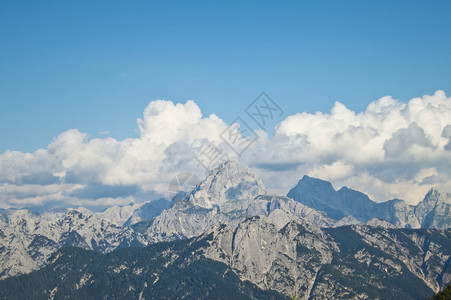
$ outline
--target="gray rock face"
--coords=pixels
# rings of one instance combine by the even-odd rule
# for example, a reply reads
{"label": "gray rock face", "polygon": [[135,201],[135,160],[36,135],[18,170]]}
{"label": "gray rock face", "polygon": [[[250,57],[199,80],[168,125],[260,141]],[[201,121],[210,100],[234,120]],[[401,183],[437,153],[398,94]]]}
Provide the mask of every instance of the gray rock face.
{"label": "gray rock face", "polygon": [[351,215],[361,222],[365,222],[371,219],[369,212],[373,210],[376,203],[372,201],[364,194],[347,188],[343,188],[336,192],[329,182],[307,176],[304,176],[293,189],[292,188],[286,196],[298,202],[318,210],[326,212],[328,216],[335,220],[339,220],[347,216]]}
{"label": "gray rock face", "polygon": [[451,228],[451,194],[447,193],[442,193],[436,189],[432,188],[426,195],[423,201],[417,204],[414,208],[414,212],[422,228]]}
{"label": "gray rock face", "polygon": [[[266,217],[255,216],[246,218],[233,227],[223,224],[212,225],[202,236],[188,240],[153,245],[145,249],[128,249],[105,256],[72,248],[59,251],[53,258],[50,266],[33,274],[19,277],[7,282],[0,282],[2,294],[7,298],[20,293],[24,287],[30,287],[30,281],[43,276],[50,279],[35,286],[40,291],[32,295],[63,297],[76,293],[81,289],[88,293],[95,290],[115,298],[167,298],[169,294],[168,289],[174,291],[174,281],[177,286],[176,295],[188,298],[215,297],[207,293],[214,292],[215,284],[224,289],[218,278],[228,279],[237,275],[242,281],[233,280],[242,292],[245,280],[260,288],[276,290],[285,295],[303,299],[424,299],[451,281],[450,257],[451,253],[450,230],[418,229],[390,229],[363,225],[319,228],[303,220],[291,221],[281,228]],[[249,298],[286,299],[273,292],[262,293],[253,288],[259,294],[249,293]],[[115,288],[113,294],[109,293],[112,284]],[[57,278],[48,275],[53,272],[57,274]],[[198,291],[199,286],[208,287]],[[202,274],[209,274],[201,279]],[[213,260],[224,264],[217,264]]]}
{"label": "gray rock face", "polygon": [[64,212],[49,212],[41,214],[35,214],[27,210],[5,210],[0,213],[0,278],[3,278],[20,274],[28,273],[45,265],[49,257],[62,246],[74,246],[106,253],[121,247],[148,245],[149,238],[130,227],[128,227],[141,221],[151,219],[160,214],[165,209],[173,204],[167,200],[161,199],[156,201],[124,206],[114,206],[100,213],[94,213],[85,208],[71,209]]}
{"label": "gray rock face", "polygon": [[260,179],[247,167],[243,167],[234,161],[227,161],[217,168],[212,170],[209,174],[189,195],[188,201],[193,205],[209,209],[216,207],[223,213],[227,214],[234,211],[246,209],[256,196],[266,194],[266,190]]}
{"label": "gray rock face", "polygon": [[85,209],[69,210],[64,213],[45,213],[41,215],[35,215],[26,210],[10,211],[3,212],[0,223],[0,278],[31,272],[45,265],[48,259],[55,251],[64,246],[74,246],[106,253],[121,247],[144,245],[148,243],[142,235],[127,227],[123,228],[108,221]]}
{"label": "gray rock face", "polygon": [[202,252],[206,257],[226,263],[244,280],[248,280],[265,289],[274,289],[286,295],[296,295],[301,299],[339,299],[348,298],[371,299],[416,299],[422,295],[426,296],[442,288],[451,281],[451,271],[449,267],[451,246],[449,242],[451,231],[393,229],[379,228],[367,226],[351,226],[321,229],[301,220],[290,222],[280,229],[267,217],[248,217],[235,228],[223,224],[214,226],[207,232],[195,240],[209,243]]}
{"label": "gray rock face", "polygon": [[306,222],[290,222],[280,229],[268,218],[262,217],[252,217],[244,220],[234,229],[224,225],[219,225],[203,236],[212,235],[212,241],[209,247],[205,250],[204,255],[209,258],[218,260],[230,265],[243,280],[248,280],[265,289],[274,289],[286,295],[294,294],[297,288],[311,290],[314,278],[320,266],[332,261],[331,251],[327,249],[338,249],[330,237],[326,236],[320,229]]}
{"label": "gray rock face", "polygon": [[142,221],[150,220],[161,214],[165,209],[169,209],[174,204],[170,201],[162,198],[157,200],[136,204],[132,204],[124,206],[115,206],[111,207],[100,213],[95,214],[99,217],[105,219],[114,224],[118,226],[131,226]]}
{"label": "gray rock face", "polygon": [[290,221],[301,218],[318,226],[330,226],[335,223],[323,213],[296,202],[289,198],[272,195],[266,195],[266,190],[260,179],[246,167],[239,166],[236,162],[228,161],[211,171],[207,177],[196,186],[192,192],[177,201],[175,205],[154,219],[146,234],[153,242],[168,241],[181,238],[189,238],[200,235],[211,225],[220,222],[235,226],[247,216],[258,215],[267,216],[275,222],[280,228]]}
{"label": "gray rock face", "polygon": [[208,209],[196,206],[182,207],[175,205],[172,209],[166,210],[159,216],[154,219],[151,225],[147,230],[146,235],[152,242],[170,241],[188,238],[200,235],[210,226],[219,222],[227,222],[228,220],[227,216],[219,212],[217,208]]}
{"label": "gray rock face", "polygon": [[322,213],[285,197],[267,196],[266,191],[260,179],[246,167],[241,167],[235,162],[227,162],[214,170],[188,195],[176,195],[174,205],[165,200],[122,206],[114,206],[100,213],[94,213],[84,208],[57,213],[51,212],[38,215],[25,210],[19,211],[4,211],[0,217],[0,276],[5,277],[29,272],[45,265],[50,255],[63,246],[76,246],[105,253],[124,246],[131,245],[138,246],[156,242],[177,240],[201,235],[208,228],[217,223],[226,223],[234,227],[247,215],[266,215],[280,228],[290,221],[301,218],[319,226],[329,226],[334,222]]}
{"label": "gray rock face", "polygon": [[394,225],[384,220],[378,219],[379,218],[374,218],[370,220],[365,224],[368,226],[376,227],[387,228],[393,229],[397,227]]}
{"label": "gray rock face", "polygon": [[213,171],[188,194],[177,194],[173,204],[165,200],[111,208],[97,214],[83,208],[55,213],[33,214],[25,210],[0,212],[0,278],[29,272],[45,265],[50,256],[61,247],[70,245],[105,253],[126,246],[140,246],[158,242],[197,237],[194,241],[202,241],[202,252],[206,257],[226,263],[244,280],[248,280],[265,289],[274,289],[286,295],[297,295],[304,299],[358,298],[385,298],[391,292],[398,295],[417,289],[427,296],[451,281],[449,230],[420,230],[392,229],[391,223],[397,226],[417,228],[421,226],[442,228],[449,227],[449,213],[450,197],[432,189],[420,204],[412,207],[399,199],[377,204],[361,193],[347,189],[336,192],[329,183],[311,178],[303,179],[288,195],[294,198],[266,194],[262,181],[246,167],[241,167],[235,162],[226,162]]}
{"label": "gray rock face", "polygon": [[260,195],[255,198],[246,209],[246,216],[265,216],[270,218],[274,224],[281,228],[291,221],[301,219],[320,227],[325,227],[334,225],[334,221],[332,219],[328,218],[326,214],[294,201],[292,199],[285,197],[273,195]]}
{"label": "gray rock face", "polygon": [[349,215],[335,222],[334,227],[337,227],[351,225],[357,225],[362,224],[362,223],[351,215]]}
{"label": "gray rock face", "polygon": [[365,194],[344,187],[337,191],[335,191],[330,183],[322,180],[304,176],[293,189],[290,190],[287,196],[303,204],[324,212],[331,218],[335,220],[339,220],[348,216],[352,216],[360,222],[365,223],[374,218],[377,218],[389,222],[397,227],[406,228],[431,228],[444,229],[451,227],[451,194],[440,193],[437,189],[431,189],[422,201],[415,206],[409,205],[402,200],[396,199],[381,203],[377,203],[371,200]]}
{"label": "gray rock face", "polygon": [[209,227],[217,223],[225,223],[235,226],[247,215],[261,215],[268,216],[281,228],[289,221],[301,218],[320,226],[328,226],[334,222],[323,214],[285,197],[265,196],[266,192],[261,180],[246,167],[241,167],[235,162],[227,162],[214,170],[188,195],[177,195],[174,206],[166,200],[162,200],[132,205],[112,207],[100,213],[94,213],[84,208],[57,213],[51,212],[38,215],[25,210],[19,211],[4,211],[0,217],[0,276],[5,277],[29,272],[45,265],[50,255],[63,246],[71,245],[106,253],[123,246],[132,245],[138,246],[150,243],[188,238],[201,235]]}

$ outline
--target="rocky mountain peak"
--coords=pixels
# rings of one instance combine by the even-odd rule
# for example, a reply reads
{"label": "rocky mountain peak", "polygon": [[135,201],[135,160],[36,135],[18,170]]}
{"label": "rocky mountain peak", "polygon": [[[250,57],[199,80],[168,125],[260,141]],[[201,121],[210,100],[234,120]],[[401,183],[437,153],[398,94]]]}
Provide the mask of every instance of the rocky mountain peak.
{"label": "rocky mountain peak", "polygon": [[371,210],[374,203],[364,194],[344,187],[337,191],[335,190],[330,182],[315,178],[310,177],[305,175],[291,191],[286,196],[293,199],[296,201],[313,208],[319,210],[326,212],[329,217],[336,220],[340,220],[347,216],[351,215],[361,222],[365,222],[372,218],[366,215],[366,210]]}
{"label": "rocky mountain peak", "polygon": [[[422,201],[415,205],[409,205],[405,201],[397,199],[379,203],[374,202],[366,195],[360,192],[344,187],[336,191],[329,182],[307,176],[303,177],[294,188],[286,195],[296,201],[320,211],[324,212],[331,218],[337,221],[337,225],[344,225],[340,222],[350,215],[360,222],[366,223],[375,218],[389,222],[397,227],[416,228],[447,228],[451,226],[451,219],[450,215],[451,207],[451,194],[441,192],[436,188],[431,188]],[[379,224],[374,219],[371,224]]]}
{"label": "rocky mountain peak", "polygon": [[442,202],[446,203],[451,204],[451,196],[450,194],[441,192],[438,188],[434,187],[432,187],[427,193],[425,196],[425,197],[422,202],[435,203]]}
{"label": "rocky mountain peak", "polygon": [[259,195],[266,194],[266,190],[261,180],[247,167],[241,166],[235,161],[226,161],[220,165],[215,169],[211,170],[206,178],[198,184],[194,190],[187,196],[188,200],[191,204],[205,208],[209,208],[218,207],[221,211],[226,212],[233,210],[245,209],[253,199]]}
{"label": "rocky mountain peak", "polygon": [[415,214],[422,228],[449,228],[451,225],[451,219],[450,215],[451,207],[451,194],[447,193],[442,193],[436,188],[431,188],[425,196],[424,199],[415,206],[414,209]]}
{"label": "rocky mountain peak", "polygon": [[294,188],[299,188],[297,189],[308,187],[314,187],[323,191],[333,192],[335,191],[331,183],[327,181],[305,175],[304,175],[300,181],[299,179],[297,186]]}

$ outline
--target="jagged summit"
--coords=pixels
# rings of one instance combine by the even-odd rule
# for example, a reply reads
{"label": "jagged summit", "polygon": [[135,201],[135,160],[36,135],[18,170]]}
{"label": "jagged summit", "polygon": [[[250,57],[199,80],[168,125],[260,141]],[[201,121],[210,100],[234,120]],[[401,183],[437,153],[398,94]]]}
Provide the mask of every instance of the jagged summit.
{"label": "jagged summit", "polygon": [[451,204],[451,194],[449,193],[443,192],[436,187],[433,187],[429,189],[429,190],[425,196],[425,198],[419,203],[424,202],[432,202],[436,203],[440,202],[449,203]]}
{"label": "jagged summit", "polygon": [[[98,216],[111,221],[114,224],[120,226],[130,226],[144,220],[150,220],[161,214],[162,211],[171,207],[173,204],[172,202],[163,198],[159,198],[161,199],[141,203],[124,205],[125,206],[113,206],[100,213],[97,213]],[[77,210],[81,211],[80,208]]]}
{"label": "jagged summit", "polygon": [[209,176],[213,174],[222,173],[228,170],[233,171],[231,170],[236,170],[244,168],[249,168],[246,166],[240,166],[240,164],[235,160],[228,160],[221,163],[215,168],[211,169],[208,173],[208,177]]}
{"label": "jagged summit", "polygon": [[[442,229],[451,227],[451,195],[448,193],[442,193],[436,188],[431,188],[423,200],[416,205],[409,205],[404,200],[395,199],[380,203],[373,202],[366,194],[344,187],[336,191],[329,182],[304,175],[294,188],[290,190],[287,196],[303,204],[324,212],[331,218],[337,221],[346,217],[352,216],[362,223],[366,223],[375,218],[391,223],[397,227],[414,228],[438,228]],[[375,223],[374,219],[371,224]]]}
{"label": "jagged summit", "polygon": [[451,194],[447,193],[443,193],[436,188],[431,188],[425,196],[425,198],[414,207],[414,212],[419,222],[423,228],[447,228],[451,227]]}
{"label": "jagged summit", "polygon": [[326,212],[329,217],[336,220],[340,220],[347,216],[351,215],[361,222],[367,222],[371,217],[366,215],[366,211],[373,209],[374,203],[365,194],[346,188],[341,188],[340,190],[336,191],[330,182],[315,178],[305,175],[298,183],[295,187],[288,192],[287,197],[291,198],[298,202],[316,209]]}
{"label": "jagged summit", "polygon": [[[262,181],[247,167],[241,166],[235,161],[227,161],[211,171],[190,193],[179,193],[180,200],[173,203],[165,199],[130,205],[112,207],[102,212],[95,213],[83,208],[72,209],[59,213],[52,212],[36,215],[27,210],[0,211],[0,249],[5,249],[0,254],[0,278],[25,273],[44,265],[46,261],[57,249],[71,245],[101,252],[109,252],[122,247],[188,238],[201,235],[210,227],[219,223],[227,224],[233,231],[246,217],[257,216],[268,219],[274,230],[280,230],[291,222],[307,223],[322,230],[334,232],[340,237],[340,226],[352,224],[368,224],[369,226],[356,225],[351,228],[366,230],[371,227],[390,227],[389,222],[397,227],[412,228],[450,228],[450,195],[441,193],[436,189],[431,189],[423,201],[416,206],[409,205],[401,200],[393,200],[382,203],[375,203],[362,193],[346,188],[336,191],[329,182],[311,177],[305,175],[286,197],[274,195],[268,195]],[[252,255],[254,248],[250,245],[249,250]],[[275,245],[281,241],[274,239]],[[270,240],[265,238],[265,243]]]}
{"label": "jagged summit", "polygon": [[333,191],[333,187],[331,183],[327,181],[317,178],[306,175],[304,175],[301,180],[298,181],[298,185],[307,184],[313,184],[319,187],[322,187],[328,189],[332,189]]}
{"label": "jagged summit", "polygon": [[210,171],[207,177],[199,183],[191,193],[187,196],[187,200],[193,205],[209,209],[217,206],[222,212],[229,212],[233,210],[245,209],[256,196],[266,194],[266,190],[261,180],[246,166],[241,166],[235,161],[227,161]]}
{"label": "jagged summit", "polygon": [[[197,237],[183,241],[163,243],[139,249],[130,248],[104,255],[72,247],[61,249],[49,258],[49,266],[31,274],[0,281],[0,298],[34,299],[39,298],[88,298],[94,294],[111,298],[138,299],[180,298],[182,294],[189,298],[240,299],[264,299],[261,289],[271,292],[269,299],[285,299],[289,298],[270,291],[274,290],[286,296],[295,295],[297,299],[423,299],[446,286],[450,281],[449,259],[451,231],[388,229],[377,226],[345,226],[337,228],[319,228],[300,219],[291,221],[281,228],[276,227],[271,218],[255,216],[243,218],[236,226],[216,223]],[[259,293],[252,292],[248,298],[229,293],[215,294],[218,290],[236,289],[242,292],[251,283],[260,289]],[[34,243],[39,243],[45,248],[49,241],[38,237]]]}
{"label": "jagged summit", "polygon": [[220,222],[235,226],[247,216],[265,216],[274,221],[277,227],[282,227],[292,220],[302,219],[318,226],[331,226],[333,221],[322,213],[286,197],[268,195],[262,182],[248,167],[240,166],[236,161],[227,161],[216,168],[187,195],[183,201],[178,202],[171,208],[162,212],[162,214],[155,218],[147,231],[147,235],[155,241],[166,241],[183,238],[188,238],[202,234],[210,226]]}

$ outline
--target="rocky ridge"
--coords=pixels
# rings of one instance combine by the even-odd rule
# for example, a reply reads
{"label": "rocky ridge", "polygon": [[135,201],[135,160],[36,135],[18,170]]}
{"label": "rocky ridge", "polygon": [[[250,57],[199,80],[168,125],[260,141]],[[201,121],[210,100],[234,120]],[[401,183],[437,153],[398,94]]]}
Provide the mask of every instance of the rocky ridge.
{"label": "rocky ridge", "polygon": [[317,226],[332,226],[334,221],[321,212],[294,201],[290,198],[273,195],[268,195],[264,186],[260,179],[247,167],[242,167],[234,161],[228,161],[211,171],[206,178],[197,185],[195,189],[176,202],[173,207],[164,211],[161,215],[155,218],[152,224],[147,231],[147,236],[154,241],[168,241],[183,238],[189,238],[200,235],[210,226],[219,223],[226,223],[235,226],[247,216],[259,215],[266,216],[274,220],[280,227],[285,225],[289,221],[301,218]]}
{"label": "rocky ridge", "polygon": [[[53,253],[62,247],[73,246],[105,253],[128,246],[143,246],[164,241],[172,241],[200,236],[214,228],[223,228],[224,235],[213,231],[213,236],[221,237],[220,247],[206,249],[206,257],[223,262],[232,267],[243,280],[248,280],[263,288],[273,288],[287,295],[290,288],[304,295],[315,295],[315,284],[327,285],[329,281],[315,281],[324,266],[332,267],[334,261],[342,261],[345,265],[352,261],[351,265],[372,262],[378,254],[395,256],[397,251],[407,269],[429,289],[436,291],[449,279],[449,259],[446,248],[437,250],[425,235],[434,235],[438,232],[413,231],[419,244],[412,244],[402,249],[392,243],[390,239],[413,240],[406,230],[402,235],[386,236],[380,234],[396,227],[414,227],[423,224],[439,228],[450,223],[449,196],[432,189],[427,195],[424,201],[412,208],[399,199],[376,204],[363,194],[346,188],[336,192],[329,183],[305,177],[300,181],[304,186],[298,184],[288,195],[294,198],[273,195],[269,195],[260,179],[246,167],[241,167],[235,162],[226,162],[214,170],[189,193],[176,195],[172,204],[164,200],[111,208],[97,214],[83,208],[73,209],[63,212],[49,212],[41,214],[34,214],[26,210],[8,210],[0,212],[0,278],[27,273],[40,268],[46,264]],[[350,235],[350,240],[357,235],[356,243],[364,248],[370,245],[374,255],[358,251],[343,258],[337,254],[343,251],[346,241],[339,242],[341,229],[347,225],[354,225],[345,233]],[[290,225],[304,232],[291,233],[291,237],[298,236],[294,242],[280,232],[295,232]],[[249,216],[261,216],[253,226],[246,226]],[[298,259],[294,249],[306,250],[310,256],[302,252],[302,261]],[[384,248],[378,247],[377,240],[385,238]],[[261,251],[255,258],[247,257],[255,250]],[[363,232],[370,232],[372,227],[377,231],[378,237]],[[355,202],[359,200],[370,208],[365,209]],[[244,238],[258,232],[253,241]],[[242,252],[237,253],[237,245],[244,245]],[[307,199],[309,206],[299,202],[303,199]],[[444,231],[444,236],[449,239],[449,231]],[[429,260],[441,263],[428,265]],[[290,275],[280,277],[283,272]],[[430,275],[433,268],[436,275]],[[374,279],[384,273],[377,273]],[[336,272],[329,268],[327,272]],[[272,262],[270,267],[266,261]],[[343,287],[343,291],[351,288]]]}
{"label": "rocky ridge", "polygon": [[435,188],[431,188],[422,201],[415,205],[409,205],[404,201],[399,199],[395,199],[380,203],[373,202],[366,194],[344,187],[336,191],[329,182],[307,176],[304,176],[293,189],[288,192],[287,196],[298,202],[313,208],[317,210],[325,212],[327,216],[335,220],[339,220],[348,216],[352,216],[360,222],[365,223],[374,218],[381,219],[401,228],[430,228],[445,229],[451,227],[451,194],[441,192]]}
{"label": "rocky ridge", "polygon": [[217,223],[226,223],[234,227],[248,215],[262,215],[268,217],[281,227],[291,220],[302,218],[319,226],[330,226],[334,222],[323,214],[285,197],[266,195],[266,191],[260,179],[246,167],[241,167],[235,162],[227,162],[214,170],[189,194],[177,196],[174,204],[162,199],[139,204],[112,207],[100,213],[94,213],[84,208],[70,209],[64,212],[51,212],[36,214],[26,210],[7,210],[0,213],[0,278],[26,273],[44,266],[52,253],[65,246],[73,246],[105,253],[127,246],[144,246],[152,243],[189,238],[200,235],[211,226]]}
{"label": "rocky ridge", "polygon": [[26,273],[44,266],[51,255],[62,247],[73,246],[105,253],[109,252],[122,247],[147,245],[148,243],[145,237],[131,228],[118,226],[101,217],[85,209],[72,210],[62,213],[45,213],[41,215],[35,215],[26,210],[10,211],[3,212],[0,217],[0,278]]}
{"label": "rocky ridge", "polygon": [[[10,298],[93,297],[94,293],[115,298],[202,298],[285,299],[287,295],[303,299],[424,299],[445,286],[451,281],[450,255],[451,251],[450,230],[413,229],[390,229],[363,225],[320,228],[302,220],[291,221],[280,228],[268,217],[254,216],[245,218],[234,227],[224,224],[215,224],[199,237],[171,242],[153,244],[144,248],[127,248],[104,255],[75,248],[62,249],[52,256],[49,266],[29,274],[0,281],[0,297]],[[33,287],[24,290],[23,286]]]}
{"label": "rocky ridge", "polygon": [[264,289],[274,289],[286,295],[297,295],[302,299],[384,298],[395,299],[397,294],[401,298],[415,298],[422,294],[427,295],[433,291],[437,292],[451,282],[451,272],[450,259],[451,253],[450,230],[423,230],[391,229],[368,226],[346,226],[335,228],[319,228],[301,220],[288,222],[281,230],[266,217],[248,217],[235,228],[219,224],[197,239],[209,241],[203,252],[206,257],[223,262],[231,266],[242,280],[249,280]]}

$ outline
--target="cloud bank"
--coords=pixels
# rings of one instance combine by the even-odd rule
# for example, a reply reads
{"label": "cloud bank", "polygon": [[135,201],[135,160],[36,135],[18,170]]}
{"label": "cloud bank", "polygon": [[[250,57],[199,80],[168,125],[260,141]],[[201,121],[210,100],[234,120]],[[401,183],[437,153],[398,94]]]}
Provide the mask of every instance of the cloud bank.
{"label": "cloud bank", "polygon": [[262,179],[271,192],[286,194],[304,174],[331,181],[336,188],[346,186],[369,194],[372,199],[379,201],[400,198],[412,203],[418,202],[432,185],[451,192],[451,99],[440,89],[435,94],[412,99],[406,104],[387,96],[370,103],[365,111],[356,113],[337,101],[329,113],[300,113],[288,116],[274,127],[274,135],[270,138],[262,129],[255,131],[259,138],[246,149],[241,156],[237,156],[221,138],[228,125],[216,115],[203,116],[199,107],[192,100],[180,105],[161,100],[150,102],[137,122],[139,137],[119,141],[110,137],[90,139],[88,135],[75,129],[68,130],[57,136],[47,148],[30,153],[7,151],[0,155],[0,208],[54,204],[58,206],[104,206],[151,200],[167,196],[169,182],[178,173],[191,172],[202,178],[205,172],[198,160],[203,150],[210,145],[223,150],[228,156],[250,166]]}

